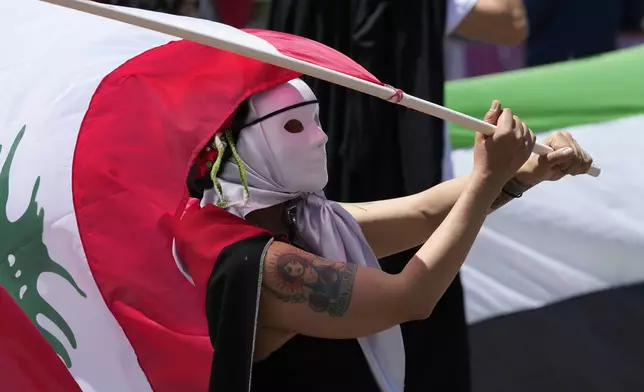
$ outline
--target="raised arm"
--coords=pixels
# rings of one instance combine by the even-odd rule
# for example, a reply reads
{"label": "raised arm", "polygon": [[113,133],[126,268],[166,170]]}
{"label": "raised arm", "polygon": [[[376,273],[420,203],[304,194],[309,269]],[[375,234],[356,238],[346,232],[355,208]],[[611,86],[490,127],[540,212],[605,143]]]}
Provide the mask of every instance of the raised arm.
{"label": "raised arm", "polygon": [[312,336],[330,338],[351,338],[375,333],[405,321],[427,317],[462,264],[485,218],[487,210],[499,190],[484,180],[472,179],[447,218],[400,274],[392,275],[377,269],[327,260],[300,250],[284,243],[273,242],[266,253],[264,263],[263,285],[260,309],[260,325]]}
{"label": "raised arm", "polygon": [[354,217],[359,224],[370,246],[379,259],[421,245],[437,228],[446,217],[468,184],[469,177],[461,177],[441,183],[423,192],[409,196],[399,198],[363,203],[342,203],[343,207]]}
{"label": "raised arm", "polygon": [[260,342],[263,328],[326,338],[351,338],[372,334],[408,320],[426,318],[455,276],[465,259],[493,201],[506,181],[527,158],[534,143],[534,136],[519,123],[513,127],[511,112],[506,111],[501,120],[503,125],[495,136],[487,138],[477,133],[476,168],[448,215],[400,274],[391,275],[376,269],[325,260],[282,243],[272,243],[264,258],[264,269],[260,307]]}
{"label": "raised arm", "polygon": [[[356,219],[374,252],[380,258],[421,245],[436,229],[445,218],[467,185],[470,178],[460,177],[440,184],[417,194],[400,198],[364,203],[342,203],[343,207]],[[556,132],[545,140],[545,144],[551,146],[555,151],[544,157],[532,155],[498,194],[487,212],[492,212],[506,204],[516,196],[526,191],[540,182],[548,180],[559,180],[566,174],[575,175],[587,172],[593,160],[568,133]],[[501,112],[500,103],[497,108],[492,107],[484,117],[485,121],[496,125]]]}

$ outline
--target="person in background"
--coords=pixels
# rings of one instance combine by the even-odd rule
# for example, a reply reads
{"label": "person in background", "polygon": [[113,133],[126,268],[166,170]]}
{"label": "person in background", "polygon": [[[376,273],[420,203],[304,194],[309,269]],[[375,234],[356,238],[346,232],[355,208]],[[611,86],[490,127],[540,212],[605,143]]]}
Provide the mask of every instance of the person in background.
{"label": "person in background", "polygon": [[527,41],[525,62],[527,67],[554,63],[596,55],[616,49],[621,17],[621,2],[617,0],[524,0],[530,24],[530,35]]}
{"label": "person in background", "polygon": [[[438,0],[434,1],[346,0],[273,0],[268,28],[314,39],[346,54],[384,81],[410,94],[442,105],[445,79],[444,44],[447,35],[456,34],[462,37],[500,44],[517,44],[527,37],[527,21],[521,0]],[[329,136],[327,152],[330,180],[325,190],[328,198],[346,202],[358,202],[399,197],[416,193],[452,177],[448,138],[442,120],[383,102],[375,98],[318,80],[307,78],[320,102],[320,119]],[[461,282],[458,276],[449,287],[428,319],[402,323],[406,357],[406,391],[444,391],[457,392],[470,390],[469,348]],[[380,260],[383,269],[390,273],[399,273],[417,250],[412,249]],[[349,362],[362,355],[358,346],[339,341],[333,344],[344,345],[345,360]],[[316,347],[322,352],[329,351],[323,347]]]}
{"label": "person in background", "polygon": [[[456,0],[448,2],[448,7],[452,7],[456,11],[449,12],[446,31],[445,54],[445,80],[453,80],[467,77],[467,65],[466,52],[467,42],[473,40],[493,44],[507,46],[515,46],[524,42],[528,33],[528,24],[522,0]],[[464,19],[454,18],[454,15],[465,15]],[[452,20],[448,19],[451,14]]]}
{"label": "person in background", "polygon": [[[477,133],[473,152],[474,166],[470,175],[455,179],[406,198],[358,203],[335,203],[321,192],[329,178],[325,157],[326,135],[318,120],[319,106],[313,91],[299,78],[257,93],[244,100],[220,127],[195,160],[187,180],[192,198],[175,230],[176,258],[201,294],[214,351],[209,391],[297,392],[402,392],[406,389],[432,390],[407,380],[401,322],[426,318],[462,265],[486,216],[540,183],[586,172],[593,161],[570,135],[558,132],[543,142],[556,150],[544,157],[529,154],[537,138],[519,118],[495,100],[483,119],[499,128],[490,138]],[[383,273],[377,258],[424,244],[399,274]]]}
{"label": "person in background", "polygon": [[[445,80],[453,80],[467,77],[466,41],[474,40],[492,44],[508,46],[515,46],[524,42],[528,35],[528,21],[522,0],[448,0],[447,24],[445,33],[444,56]],[[448,127],[445,123],[445,147],[443,167],[443,181],[454,177],[451,160],[451,145],[449,139]]]}

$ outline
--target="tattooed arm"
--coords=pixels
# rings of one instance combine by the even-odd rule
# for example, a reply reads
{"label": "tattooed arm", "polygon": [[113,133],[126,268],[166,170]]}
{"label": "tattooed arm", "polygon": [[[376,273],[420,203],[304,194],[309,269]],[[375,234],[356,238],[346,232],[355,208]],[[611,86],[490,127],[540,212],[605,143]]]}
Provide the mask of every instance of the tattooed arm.
{"label": "tattooed arm", "polygon": [[400,274],[392,275],[377,269],[326,260],[283,243],[272,243],[264,256],[262,292],[260,307],[260,325],[258,342],[265,342],[264,332],[279,330],[287,334],[299,334],[327,338],[352,338],[372,334],[409,320],[427,318],[462,264],[483,222],[488,208],[498,193],[498,187],[489,187],[471,179],[447,217]]}
{"label": "tattooed arm", "polygon": [[404,297],[404,283],[400,275],[388,275],[381,270],[327,260],[281,242],[273,242],[266,253],[264,260],[259,325],[255,348],[255,361],[262,360],[278,349],[296,334],[328,338],[350,338],[368,335],[409,319]]}
{"label": "tattooed arm", "polygon": [[[274,242],[265,254],[260,311],[260,326],[268,327],[312,336],[332,338],[348,338],[366,335],[388,328],[407,319],[403,300],[404,284],[399,275],[389,275],[381,270],[327,260],[284,243]],[[388,309],[388,314],[383,313],[383,309]]]}

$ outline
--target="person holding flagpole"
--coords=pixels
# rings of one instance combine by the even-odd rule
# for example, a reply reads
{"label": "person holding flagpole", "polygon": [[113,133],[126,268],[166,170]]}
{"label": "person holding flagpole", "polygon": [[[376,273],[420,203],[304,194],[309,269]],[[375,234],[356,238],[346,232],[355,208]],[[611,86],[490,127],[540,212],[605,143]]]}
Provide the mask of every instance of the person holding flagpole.
{"label": "person holding flagpole", "polygon": [[[273,0],[268,28],[317,40],[346,54],[384,80],[410,94],[440,105],[444,103],[444,81],[462,75],[462,52],[459,39],[471,39],[499,45],[515,45],[524,40],[528,32],[528,23],[522,0],[437,0],[433,1],[345,0],[318,1],[312,0]],[[413,194],[452,178],[451,146],[445,121],[391,106],[372,98],[314,79],[306,79],[322,102],[321,121],[329,132],[328,165],[331,176],[325,191],[333,199],[345,202],[354,202],[401,197]],[[429,319],[404,323],[402,327],[408,361],[408,391],[471,391],[468,328],[466,322],[464,296],[459,273],[447,290]],[[399,273],[417,250],[410,250],[381,259],[382,267],[389,273]]]}
{"label": "person holding flagpole", "polygon": [[[510,109],[505,109],[495,100],[484,120],[498,126],[492,137],[477,133],[474,151],[474,169],[469,177],[455,179],[408,197],[367,203],[343,204],[327,200],[322,190],[328,181],[325,146],[328,138],[320,126],[318,100],[301,78],[253,95],[243,102],[196,159],[188,181],[193,198],[178,225],[175,238],[177,257],[194,282],[205,282],[205,309],[214,352],[210,391],[330,391],[403,392],[405,385],[405,353],[399,324],[428,317],[462,265],[488,213],[494,211],[540,182],[588,172],[593,160],[569,134],[555,133],[545,141],[555,151],[545,156],[531,155],[536,136]],[[383,272],[377,259],[385,256],[422,245],[399,275]],[[359,346],[360,356],[351,355],[353,345]]]}

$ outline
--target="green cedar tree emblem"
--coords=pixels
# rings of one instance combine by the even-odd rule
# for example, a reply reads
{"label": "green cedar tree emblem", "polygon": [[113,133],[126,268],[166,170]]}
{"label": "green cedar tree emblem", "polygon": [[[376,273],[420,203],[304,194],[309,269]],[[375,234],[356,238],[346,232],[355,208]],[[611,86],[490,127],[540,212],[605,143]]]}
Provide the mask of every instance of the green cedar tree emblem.
{"label": "green cedar tree emblem", "polygon": [[[16,137],[0,172],[0,283],[16,301],[48,341],[56,352],[62,359],[67,367],[71,369],[72,363],[68,351],[60,340],[38,324],[37,317],[38,313],[46,317],[58,327],[73,348],[77,349],[77,343],[73,332],[68,324],[56,310],[37,292],[37,281],[40,275],[45,272],[53,273],[69,282],[84,299],[87,295],[80,289],[68,271],[59,264],[52,260],[45,245],[42,240],[44,228],[44,210],[38,207],[36,197],[39,187],[40,177],[36,178],[28,208],[18,220],[11,222],[7,216],[6,210],[9,194],[9,179],[11,166],[18,146],[24,135],[26,127],[23,127]],[[0,144],[0,154],[3,148]]]}

